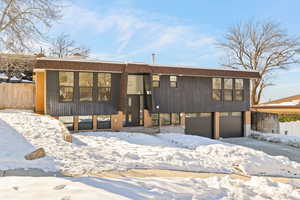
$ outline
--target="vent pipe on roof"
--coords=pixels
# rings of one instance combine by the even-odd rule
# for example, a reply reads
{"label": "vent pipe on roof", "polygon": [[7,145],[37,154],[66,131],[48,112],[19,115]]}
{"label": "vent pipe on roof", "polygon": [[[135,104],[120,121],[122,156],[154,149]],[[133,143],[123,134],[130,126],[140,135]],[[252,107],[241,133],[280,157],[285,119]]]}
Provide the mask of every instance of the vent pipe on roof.
{"label": "vent pipe on roof", "polygon": [[156,58],[155,55],[156,57],[155,53],[152,53],[152,64],[155,64],[156,59],[155,61]]}

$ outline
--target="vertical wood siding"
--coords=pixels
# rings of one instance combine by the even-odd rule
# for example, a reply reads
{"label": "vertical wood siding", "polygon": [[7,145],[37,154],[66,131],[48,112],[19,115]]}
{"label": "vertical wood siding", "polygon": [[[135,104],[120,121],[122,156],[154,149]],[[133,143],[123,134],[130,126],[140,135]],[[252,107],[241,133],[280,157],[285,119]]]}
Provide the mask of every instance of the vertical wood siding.
{"label": "vertical wood siding", "polygon": [[[169,76],[163,74],[160,78],[160,88],[152,88],[153,101],[152,112],[168,113],[175,112],[224,112],[245,111],[249,109],[250,103],[250,89],[249,87],[250,81],[247,79],[244,80],[244,101],[214,101],[212,98],[212,78],[198,77],[178,76],[177,88],[170,88]],[[157,105],[159,105],[159,109],[155,109]]]}
{"label": "vertical wood siding", "polygon": [[[59,102],[59,88],[58,71],[47,71],[46,75],[47,77],[47,85],[46,87],[47,99],[46,103],[47,107],[47,114],[55,116],[62,116],[85,115],[109,115],[118,113],[118,109],[120,98],[120,82],[121,74],[112,73],[111,98],[111,100],[106,102],[100,102],[96,101],[97,97],[97,88],[93,86],[93,92],[94,98],[93,96],[94,101],[90,102],[79,102],[79,72],[75,72],[74,77],[74,102]],[[97,73],[94,73],[94,85],[97,85]]]}

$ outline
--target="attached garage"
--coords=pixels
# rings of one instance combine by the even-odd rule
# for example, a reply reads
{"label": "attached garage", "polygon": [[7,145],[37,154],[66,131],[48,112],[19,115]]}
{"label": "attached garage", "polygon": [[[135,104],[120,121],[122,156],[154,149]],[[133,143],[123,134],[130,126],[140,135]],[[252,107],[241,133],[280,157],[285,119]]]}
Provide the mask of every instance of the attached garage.
{"label": "attached garage", "polygon": [[243,113],[241,112],[221,112],[220,115],[220,137],[224,138],[235,137],[242,137],[244,136],[243,131]]}
{"label": "attached garage", "polygon": [[186,134],[202,136],[203,137],[213,138],[213,117],[212,113],[191,113],[187,115],[185,122],[185,132]]}

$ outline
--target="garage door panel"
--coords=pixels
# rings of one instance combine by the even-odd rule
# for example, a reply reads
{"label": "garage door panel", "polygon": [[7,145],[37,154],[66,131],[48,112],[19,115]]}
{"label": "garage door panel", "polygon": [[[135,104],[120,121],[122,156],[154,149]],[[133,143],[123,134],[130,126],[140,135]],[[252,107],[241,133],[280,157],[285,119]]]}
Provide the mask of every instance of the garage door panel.
{"label": "garage door panel", "polygon": [[235,112],[231,113],[221,113],[220,120],[220,137],[224,138],[233,137],[243,137],[243,122],[242,113],[240,112]]}
{"label": "garage door panel", "polygon": [[186,134],[202,136],[203,137],[213,138],[212,118],[211,116],[210,116],[205,116],[205,117],[187,118],[186,119],[185,130]]}

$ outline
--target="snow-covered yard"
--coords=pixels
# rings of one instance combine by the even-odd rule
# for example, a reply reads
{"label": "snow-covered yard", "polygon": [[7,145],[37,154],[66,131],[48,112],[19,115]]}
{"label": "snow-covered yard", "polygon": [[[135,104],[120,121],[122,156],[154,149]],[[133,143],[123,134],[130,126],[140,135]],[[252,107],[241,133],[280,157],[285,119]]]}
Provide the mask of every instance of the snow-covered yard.
{"label": "snow-covered yard", "polygon": [[80,200],[84,199],[93,200],[103,199],[108,200],[124,200],[133,199],[137,200],[160,199],[173,199],[188,200],[197,199],[202,200],[211,199],[216,200],[220,199],[224,200],[239,199],[272,199],[276,200],[291,199],[300,199],[300,182],[293,182],[286,184],[275,182],[270,179],[253,177],[250,181],[245,181],[229,178],[231,177],[213,177],[205,179],[195,178],[124,178],[120,179],[94,178],[56,178],[52,177],[42,178],[20,177],[5,177],[0,179],[0,199],[16,199],[29,200],[36,199],[51,200],[55,199],[66,200]]}
{"label": "snow-covered yard", "polygon": [[258,132],[256,131],[252,131],[251,136],[256,139],[260,140],[265,141],[276,143],[280,143],[284,144],[298,148],[300,148],[300,137],[294,136],[285,135],[281,134],[265,133]]}
{"label": "snow-covered yard", "polygon": [[[253,175],[295,176],[300,177],[300,163],[292,162],[288,158],[279,156],[275,157],[252,149],[195,136],[168,133],[168,134],[149,135],[138,133],[114,132],[90,132],[74,134],[74,144],[68,143],[63,140],[61,134],[62,126],[57,120],[47,117],[28,112],[8,110],[0,111],[0,118],[2,126],[0,130],[0,134],[20,134],[31,147],[27,149],[12,149],[18,156],[11,156],[9,160],[4,156],[0,158],[0,169],[16,168],[15,163],[20,162],[17,167],[29,167],[27,162],[36,162],[35,166],[49,170],[58,170],[67,174],[78,175],[87,175],[96,174],[102,171],[109,170],[124,170],[136,168],[167,169],[174,170],[181,170],[199,172],[208,172],[235,173],[240,172]],[[48,157],[34,161],[29,161],[23,162],[23,155],[31,151],[33,148],[44,147]],[[38,166],[40,162],[48,161],[46,166]],[[8,141],[9,144],[16,142],[15,140]]]}
{"label": "snow-covered yard", "polygon": [[278,125],[280,125],[280,133],[286,135],[291,136],[295,136],[299,137],[299,141],[300,139],[300,121],[294,121],[290,122],[282,122]]}

